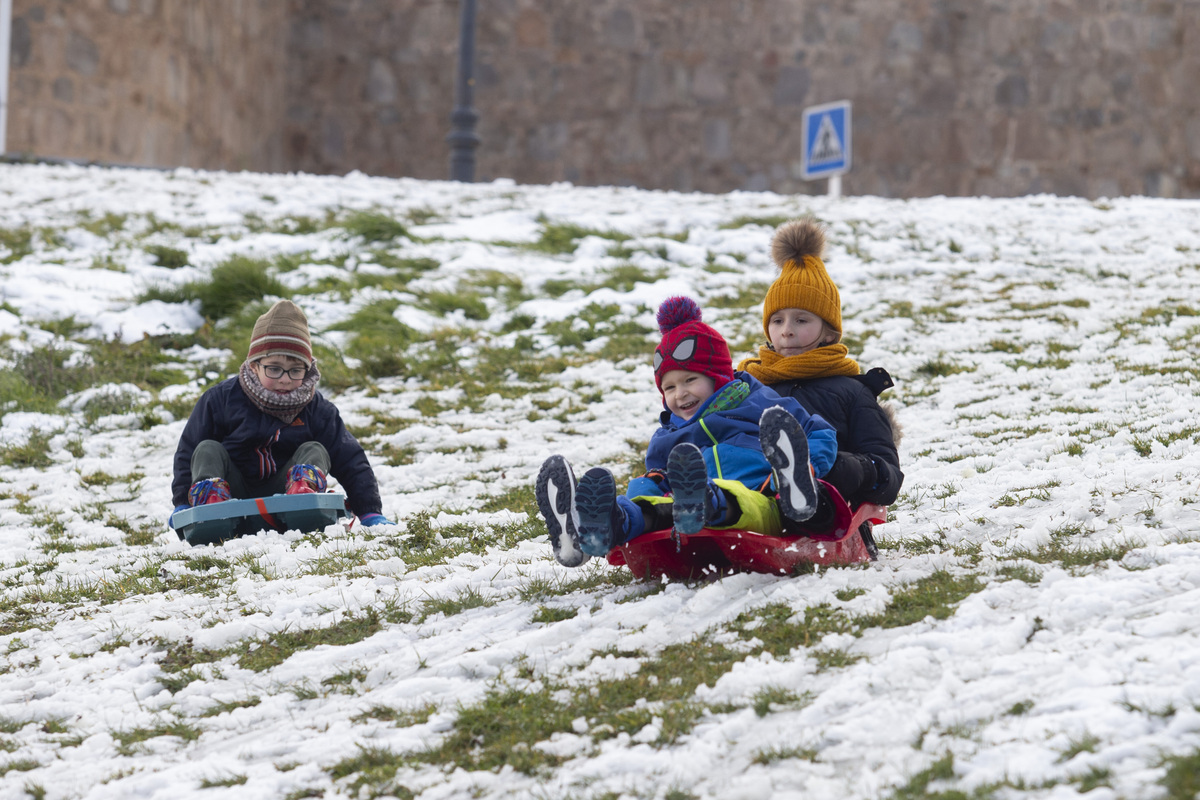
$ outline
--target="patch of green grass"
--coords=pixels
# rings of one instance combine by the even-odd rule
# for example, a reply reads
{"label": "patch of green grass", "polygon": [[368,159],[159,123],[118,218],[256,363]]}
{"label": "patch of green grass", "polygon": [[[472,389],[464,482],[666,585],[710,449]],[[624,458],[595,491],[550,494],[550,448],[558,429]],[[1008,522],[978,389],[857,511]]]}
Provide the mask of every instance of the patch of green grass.
{"label": "patch of green grass", "polygon": [[402,237],[408,238],[409,234],[403,223],[386,213],[378,210],[358,211],[349,214],[342,222],[342,227],[352,236],[362,237],[367,243],[382,242],[390,242]]}
{"label": "patch of green grass", "polygon": [[237,662],[242,667],[257,672],[261,672],[278,665],[297,652],[323,645],[338,646],[352,644],[367,638],[382,629],[383,624],[379,614],[375,609],[369,609],[360,616],[347,616],[336,624],[323,628],[279,632],[257,642],[258,646],[241,654]]}
{"label": "patch of green grass", "polygon": [[613,304],[602,304],[592,303],[582,309],[573,318],[549,323],[545,327],[545,332],[555,337],[561,348],[581,349],[589,343],[601,337],[609,337],[607,345],[601,353],[591,352],[593,357],[601,357],[616,361],[638,355],[648,359],[654,350],[646,338],[653,331],[628,318],[623,316],[620,306]]}
{"label": "patch of green grass", "polygon": [[245,775],[232,775],[221,778],[205,778],[200,781],[199,785],[201,789],[238,786],[246,784],[249,778]]}
{"label": "patch of green grass", "polygon": [[362,723],[373,720],[393,723],[394,727],[399,728],[409,727],[427,722],[437,710],[436,705],[426,704],[410,710],[406,710],[383,706],[374,706],[367,711],[351,717],[351,722]]}
{"label": "patch of green grass", "polygon": [[1026,714],[1034,708],[1035,704],[1032,700],[1024,700],[1016,703],[1008,709],[1004,714],[1008,716],[1022,716]]}
{"label": "patch of green grass", "polygon": [[627,241],[631,236],[617,232],[592,229],[569,223],[553,223],[541,218],[541,229],[538,240],[532,243],[508,244],[523,249],[553,255],[572,255],[578,247],[578,240],[588,236],[596,236],[620,242]]}
{"label": "patch of green grass", "polygon": [[718,228],[724,230],[737,229],[749,226],[756,226],[767,227],[773,229],[778,227],[791,220],[799,218],[802,215],[791,216],[772,215],[768,216],[740,216],[726,223],[721,224]]}
{"label": "patch of green grass", "polygon": [[755,693],[751,703],[757,717],[764,717],[780,708],[795,709],[808,705],[813,699],[811,694],[798,694],[790,689],[778,686],[768,686]]}
{"label": "patch of green grass", "polygon": [[433,291],[420,293],[420,305],[433,313],[444,316],[456,311],[462,311],[467,319],[479,321],[486,320],[490,315],[485,301],[480,293],[466,289],[460,284],[457,291]]}
{"label": "patch of green grass", "polygon": [[364,306],[342,322],[330,326],[330,330],[351,332],[355,334],[346,347],[346,354],[362,361],[363,369],[371,376],[406,375],[409,360],[406,356],[407,346],[420,338],[416,331],[400,322],[393,314],[399,305],[399,300],[380,300]]}
{"label": "patch of green grass", "polygon": [[725,288],[718,294],[714,294],[705,298],[704,308],[721,309],[737,309],[742,310],[751,308],[762,303],[770,284],[763,282],[745,282],[740,284],[735,288]]}
{"label": "patch of green grass", "polygon": [[25,442],[8,444],[0,447],[0,463],[15,468],[46,468],[54,462],[50,457],[49,441],[53,434],[44,432],[34,427],[30,432]]}
{"label": "patch of green grass", "polygon": [[1101,742],[1099,738],[1086,732],[1081,738],[1070,740],[1066,749],[1061,752],[1057,763],[1065,763],[1081,753],[1095,753],[1098,746]]}
{"label": "patch of green grass", "polygon": [[78,226],[101,238],[106,238],[114,233],[124,230],[129,215],[106,212],[97,218],[87,209],[78,214]]}
{"label": "patch of green grass", "polygon": [[975,575],[955,576],[948,572],[940,570],[931,575],[894,592],[886,610],[880,614],[858,618],[862,627],[894,628],[916,623],[928,617],[940,620],[950,617],[956,605],[970,595],[981,590],[983,586]]}
{"label": "patch of green grass", "polygon": [[891,796],[890,800],[971,800],[970,796],[962,792],[930,792],[930,784],[955,779],[953,754],[947,753],[925,769],[912,776],[904,786],[898,788]]}
{"label": "patch of green grass", "polygon": [[920,376],[929,378],[946,377],[957,374],[974,371],[975,366],[961,363],[940,356],[923,363],[915,369],[915,373]]}
{"label": "patch of green grass", "polygon": [[1017,354],[1023,352],[1025,346],[1019,342],[1005,339],[993,339],[987,343],[987,347],[990,351]]}
{"label": "patch of green grass", "polygon": [[239,255],[235,255],[215,267],[209,279],[187,283],[177,288],[152,288],[137,297],[138,302],[157,300],[173,303],[195,301],[199,302],[201,315],[214,321],[232,317],[248,305],[269,297],[288,297],[290,292],[270,272],[271,262]]}
{"label": "patch of green grass", "polygon": [[1167,767],[1165,774],[1158,780],[1158,784],[1166,790],[1166,800],[1193,800],[1200,795],[1200,752],[1193,752],[1189,754],[1174,755],[1164,758],[1160,765]]}
{"label": "patch of green grass", "polygon": [[540,605],[534,614],[531,621],[534,623],[543,623],[547,624],[574,618],[578,615],[578,609],[574,608],[554,608],[543,605]]}
{"label": "patch of green grass", "polygon": [[21,259],[33,252],[33,230],[27,226],[16,228],[0,228],[0,263],[12,263]]}
{"label": "patch of green grass", "polygon": [[126,544],[132,547],[143,546],[151,544],[162,530],[161,522],[150,520],[144,520],[139,523],[133,522],[127,518],[117,516],[111,512],[106,514],[104,524],[120,531],[124,534]]}
{"label": "patch of green grass", "polygon": [[377,797],[385,795],[403,800],[411,800],[416,795],[407,787],[394,783],[395,776],[401,767],[411,763],[411,757],[401,754],[397,754],[385,748],[366,747],[359,745],[358,755],[344,759],[333,766],[329,771],[330,776],[334,781],[346,780],[352,796],[362,797],[366,788],[366,796]]}
{"label": "patch of green grass", "polygon": [[26,758],[4,762],[0,762],[0,777],[10,772],[27,772],[37,769],[42,766],[40,762],[35,759]]}
{"label": "patch of green grass", "polygon": [[770,652],[780,659],[796,648],[812,646],[828,633],[852,632],[857,628],[854,620],[848,615],[827,605],[822,605],[806,608],[802,615],[784,604],[772,604],[739,615],[729,627],[743,640],[755,642],[753,653]]}
{"label": "patch of green grass", "polygon": [[355,684],[360,684],[366,680],[367,674],[366,670],[362,669],[351,669],[331,676],[322,680],[320,684],[324,687],[339,689],[344,693],[349,694],[353,694],[357,693],[354,688]]}
{"label": "patch of green grass", "polygon": [[163,245],[149,245],[144,248],[147,253],[154,257],[156,265],[169,269],[176,269],[189,265],[189,254],[184,250]]}
{"label": "patch of green grass", "polygon": [[476,608],[487,607],[494,605],[496,601],[486,597],[474,587],[468,587],[455,597],[431,599],[425,602],[424,607],[426,618],[435,614],[440,613],[447,617],[456,615],[464,611]]}
{"label": "patch of green grass", "polygon": [[202,717],[214,717],[237,710],[241,708],[249,708],[257,706],[261,703],[261,699],[257,696],[252,696],[244,700],[218,702],[203,711],[200,715]]}
{"label": "patch of green grass", "polygon": [[1031,585],[1034,585],[1040,582],[1042,576],[1041,572],[1027,565],[1007,565],[1002,567],[998,570],[998,574],[1012,580],[1018,580]]}
{"label": "patch of green grass", "polygon": [[164,736],[172,736],[180,738],[185,742],[190,742],[198,739],[203,730],[180,719],[162,722],[152,727],[143,727],[122,731],[112,731],[111,735],[117,743],[116,751],[120,754],[126,756],[134,755],[141,750],[140,745],[148,740]]}
{"label": "patch of green grass", "polygon": [[818,761],[818,751],[811,748],[774,746],[764,750],[757,750],[751,760],[751,764],[768,765],[781,761],[793,759],[812,762]]}
{"label": "patch of green grass", "polygon": [[1082,545],[1070,545],[1061,540],[1057,540],[1034,551],[1024,550],[1014,551],[1012,555],[1017,558],[1025,559],[1041,564],[1056,564],[1066,569],[1086,568],[1111,562],[1120,562],[1127,553],[1142,545],[1131,541],[1119,543],[1106,542],[1096,547],[1086,547]]}

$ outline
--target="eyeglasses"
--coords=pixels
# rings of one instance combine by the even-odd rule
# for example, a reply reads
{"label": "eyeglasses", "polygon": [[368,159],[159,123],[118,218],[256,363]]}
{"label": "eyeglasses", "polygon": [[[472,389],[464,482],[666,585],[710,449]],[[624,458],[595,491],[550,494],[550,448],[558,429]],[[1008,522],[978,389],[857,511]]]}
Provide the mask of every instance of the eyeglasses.
{"label": "eyeglasses", "polygon": [[268,378],[275,379],[279,379],[286,373],[288,377],[294,380],[301,380],[307,375],[308,367],[297,367],[288,369],[275,365],[269,365],[263,364],[261,367],[264,373]]}

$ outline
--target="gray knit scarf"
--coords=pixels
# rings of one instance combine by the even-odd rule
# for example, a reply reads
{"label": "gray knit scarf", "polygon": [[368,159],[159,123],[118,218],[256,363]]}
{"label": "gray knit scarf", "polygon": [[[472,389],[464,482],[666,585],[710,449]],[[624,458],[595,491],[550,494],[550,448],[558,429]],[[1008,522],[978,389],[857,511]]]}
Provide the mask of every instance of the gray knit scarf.
{"label": "gray knit scarf", "polygon": [[270,390],[264,387],[248,361],[242,364],[239,374],[239,382],[242,389],[255,405],[266,414],[276,417],[286,424],[290,424],[311,401],[320,378],[320,373],[315,361],[304,379],[298,387],[288,392],[282,393]]}

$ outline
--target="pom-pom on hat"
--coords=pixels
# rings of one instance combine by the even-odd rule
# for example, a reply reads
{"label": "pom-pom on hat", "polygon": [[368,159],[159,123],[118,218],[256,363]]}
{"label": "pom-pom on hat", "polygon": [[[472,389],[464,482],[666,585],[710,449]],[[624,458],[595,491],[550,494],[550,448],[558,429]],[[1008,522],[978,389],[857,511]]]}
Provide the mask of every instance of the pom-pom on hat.
{"label": "pom-pom on hat", "polygon": [[687,297],[671,297],[661,304],[657,313],[657,322],[663,338],[654,355],[654,367],[656,384],[661,392],[662,376],[669,371],[679,369],[701,373],[713,379],[716,390],[733,380],[733,366],[727,343],[717,331],[702,321],[702,313],[695,301]]}
{"label": "pom-pom on hat", "polygon": [[306,316],[303,311],[290,300],[280,300],[258,318],[253,328],[247,360],[253,362],[271,355],[281,355],[293,357],[302,360],[306,367],[312,367],[313,358],[310,335]]}
{"label": "pom-pom on hat", "polygon": [[771,248],[772,258],[780,270],[780,276],[771,286],[764,301],[763,328],[769,339],[769,321],[773,314],[786,308],[797,308],[814,313],[840,334],[842,327],[840,293],[825,268],[822,258],[825,242],[825,228],[814,219],[806,218],[788,222],[779,227],[773,237]]}

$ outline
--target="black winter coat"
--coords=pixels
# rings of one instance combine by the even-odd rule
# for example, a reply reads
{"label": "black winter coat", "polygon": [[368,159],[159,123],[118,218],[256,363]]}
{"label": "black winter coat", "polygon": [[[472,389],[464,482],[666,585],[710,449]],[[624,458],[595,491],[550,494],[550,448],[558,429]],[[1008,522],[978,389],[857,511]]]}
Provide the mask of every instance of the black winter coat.
{"label": "black winter coat", "polygon": [[223,444],[251,491],[291,458],[300,445],[315,440],[324,446],[330,457],[330,473],[345,488],[348,508],[360,517],[372,513],[381,513],[382,507],[378,486],[364,449],[347,430],[335,405],[323,397],[319,391],[290,425],[259,409],[244,392],[236,376],[218,384],[205,392],[196,404],[182,433],[174,459],[173,502],[176,506],[187,504],[191,482],[191,457],[197,445],[204,440],[214,440]]}
{"label": "black winter coat", "polygon": [[866,502],[888,505],[896,499],[904,479],[900,468],[893,422],[878,402],[878,394],[893,384],[886,370],[876,367],[862,376],[837,376],[800,380],[786,380],[770,385],[777,393],[797,399],[810,414],[818,414],[836,428],[840,463],[848,453],[869,457],[876,470],[876,483],[857,491],[851,490],[846,498],[853,505]]}

